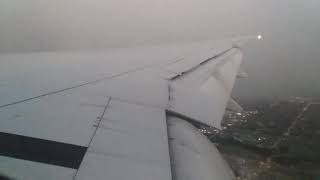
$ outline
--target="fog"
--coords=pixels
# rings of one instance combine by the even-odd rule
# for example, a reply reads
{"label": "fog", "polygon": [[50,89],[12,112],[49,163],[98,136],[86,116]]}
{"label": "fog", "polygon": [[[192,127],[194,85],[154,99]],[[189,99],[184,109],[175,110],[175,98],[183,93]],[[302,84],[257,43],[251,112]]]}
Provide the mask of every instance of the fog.
{"label": "fog", "polygon": [[320,63],[319,56],[320,38],[318,34],[320,30],[320,1],[314,0],[270,0],[266,1],[258,0],[219,0],[109,0],[57,0],[53,1],[39,0],[22,1],[18,0],[0,0],[0,53],[15,53],[37,51],[78,51],[92,49],[103,49],[121,47],[147,46],[157,44],[194,41],[212,39],[220,39],[262,33],[263,41],[249,43],[243,46],[245,57],[243,66],[249,75],[249,78],[237,80],[234,96],[241,99],[252,99],[279,98],[291,96],[303,96],[315,98],[320,98],[320,86],[319,73]]}

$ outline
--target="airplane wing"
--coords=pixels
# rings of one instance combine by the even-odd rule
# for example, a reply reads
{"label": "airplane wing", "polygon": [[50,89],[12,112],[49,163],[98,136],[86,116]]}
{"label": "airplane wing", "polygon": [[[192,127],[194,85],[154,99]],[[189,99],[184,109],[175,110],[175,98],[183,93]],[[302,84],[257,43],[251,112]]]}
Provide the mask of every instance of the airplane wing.
{"label": "airplane wing", "polygon": [[199,43],[135,48],[129,48],[90,52],[43,52],[8,54],[0,54],[0,173],[13,179],[92,180],[109,179],[116,180],[130,179],[134,180],[149,179],[214,179],[221,180],[234,179],[232,172],[213,144],[187,121],[190,120],[220,128],[220,122],[229,98],[242,57],[240,49],[233,47],[231,42],[227,41],[212,42],[208,41]]}

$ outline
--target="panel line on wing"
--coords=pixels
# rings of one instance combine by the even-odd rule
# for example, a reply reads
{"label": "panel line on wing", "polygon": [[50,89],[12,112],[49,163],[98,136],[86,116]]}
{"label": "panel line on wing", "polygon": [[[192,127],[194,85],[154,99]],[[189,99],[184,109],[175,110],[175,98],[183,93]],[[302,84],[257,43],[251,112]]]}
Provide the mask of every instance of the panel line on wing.
{"label": "panel line on wing", "polygon": [[[111,101],[111,97],[108,97],[108,99],[105,107],[101,115],[98,119],[98,121],[96,125],[94,126],[96,127],[94,131],[88,144],[88,147],[90,147],[99,127],[103,118],[108,107]],[[77,168],[77,170],[75,174],[74,175],[73,179],[75,179],[77,175],[78,171],[79,168]],[[80,165],[81,165],[80,163],[79,167]]]}
{"label": "panel line on wing", "polygon": [[199,67],[214,59],[215,59],[225,54],[232,49],[234,48],[230,48],[226,50],[205,60],[201,62],[197,65],[193,67],[186,71],[182,72],[179,74],[173,77],[171,80],[175,80],[182,77],[183,76],[187,74],[191,73]]}
{"label": "panel line on wing", "polygon": [[[2,105],[0,105],[0,108],[2,108],[18,104],[32,100],[40,98],[47,96],[56,94],[70,90],[88,85],[94,84],[102,81],[107,80],[113,79],[121,76],[136,72],[142,71],[146,69],[155,67],[162,65],[159,63],[157,64],[152,64],[136,68],[128,70],[129,71],[120,72],[120,73],[105,77],[91,81],[80,84],[66,88],[54,91],[53,91],[36,96],[20,100],[9,103]],[[178,62],[184,59],[176,59],[166,62],[165,65],[166,65]]]}
{"label": "panel line on wing", "polygon": [[113,98],[112,99],[112,100],[122,102],[129,104],[131,104],[141,106],[152,108],[159,109],[165,109],[167,108],[159,105],[157,105],[145,103],[141,101],[135,101],[126,99],[118,98],[120,97],[108,96]]}

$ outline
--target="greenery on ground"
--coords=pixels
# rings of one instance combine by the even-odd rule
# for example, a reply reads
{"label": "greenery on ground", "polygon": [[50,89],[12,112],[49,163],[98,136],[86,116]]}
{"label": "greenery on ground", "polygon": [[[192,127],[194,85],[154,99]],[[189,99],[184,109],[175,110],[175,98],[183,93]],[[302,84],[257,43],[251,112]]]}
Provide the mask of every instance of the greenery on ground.
{"label": "greenery on ground", "polygon": [[273,103],[267,102],[258,102],[247,107],[248,111],[240,112],[227,112],[223,121],[224,128],[221,132],[204,126],[205,132],[213,142],[217,143],[219,149],[231,166],[239,180],[320,180],[320,104],[298,98]]}

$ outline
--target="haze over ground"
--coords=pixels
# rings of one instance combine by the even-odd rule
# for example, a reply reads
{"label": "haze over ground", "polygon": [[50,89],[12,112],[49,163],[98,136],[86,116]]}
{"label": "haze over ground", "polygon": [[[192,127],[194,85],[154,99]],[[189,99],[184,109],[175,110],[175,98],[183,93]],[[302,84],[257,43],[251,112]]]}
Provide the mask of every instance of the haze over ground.
{"label": "haze over ground", "polygon": [[249,74],[249,78],[237,81],[234,94],[242,99],[255,99],[294,96],[305,96],[315,98],[320,98],[320,82],[319,77],[320,59],[319,55],[320,39],[319,33],[320,29],[320,1],[314,0],[270,0],[266,1],[258,0],[245,0],[241,1],[229,0],[128,0],[76,0],[72,1],[58,0],[53,1],[35,0],[26,1],[12,0],[1,0],[0,5],[0,53],[14,53],[36,51],[45,51],[101,49],[119,47],[128,47],[177,42],[185,42],[212,39],[219,39],[245,35],[255,35],[259,33],[263,34],[263,41],[249,43],[244,47],[245,57],[244,67]]}

